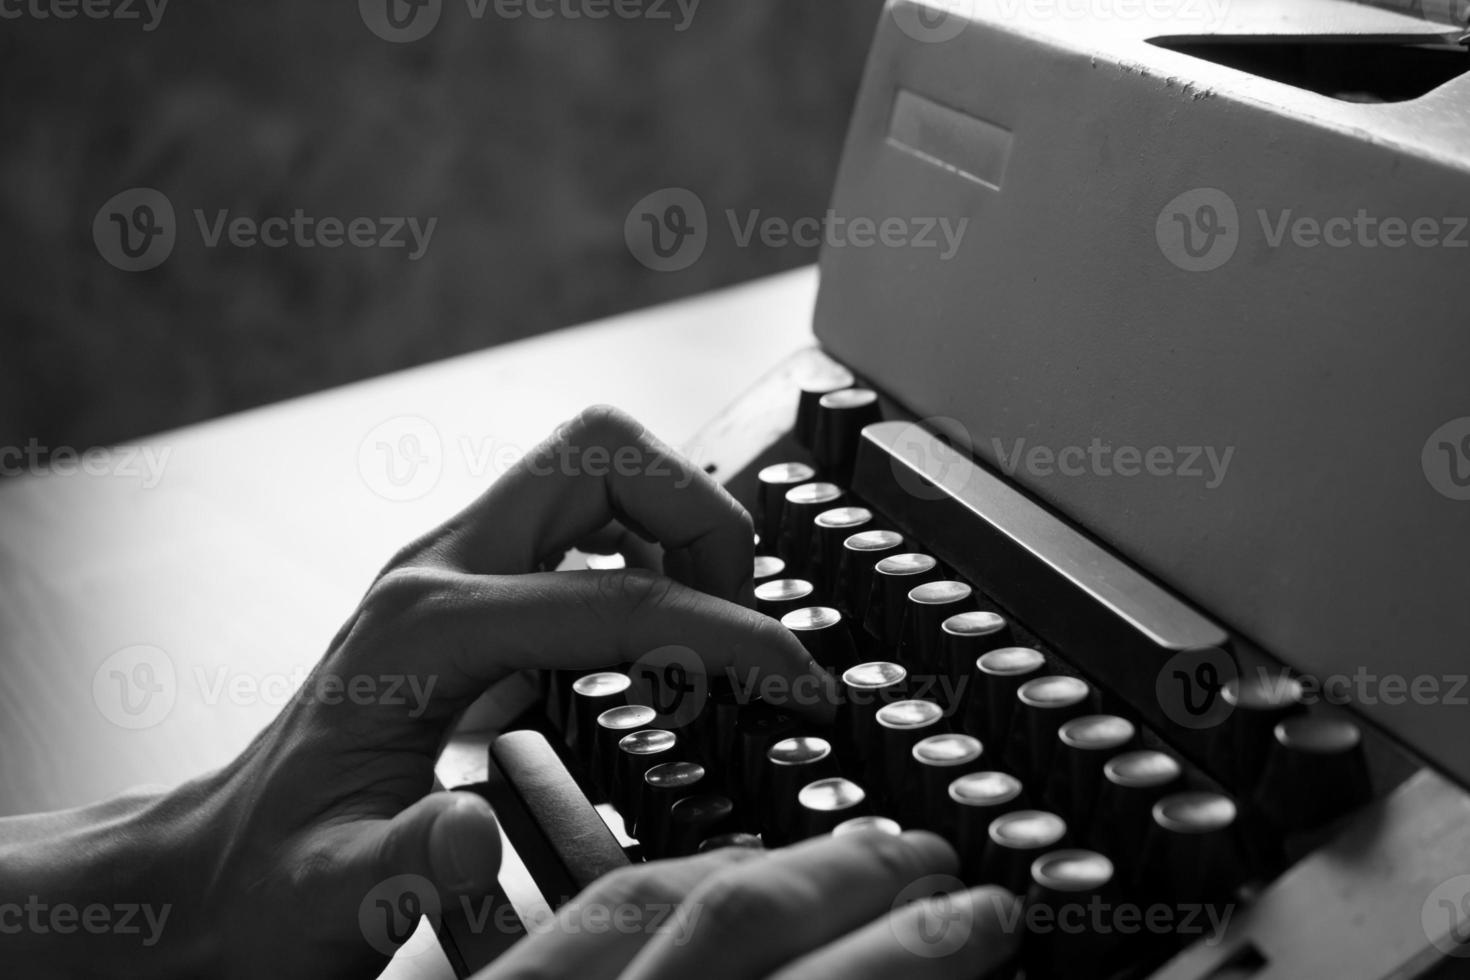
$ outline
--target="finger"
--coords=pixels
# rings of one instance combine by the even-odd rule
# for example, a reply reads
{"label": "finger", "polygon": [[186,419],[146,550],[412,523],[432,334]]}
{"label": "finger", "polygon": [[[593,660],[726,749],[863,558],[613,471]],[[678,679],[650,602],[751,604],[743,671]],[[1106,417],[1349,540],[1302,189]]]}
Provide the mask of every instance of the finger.
{"label": "finger", "polygon": [[581,668],[635,661],[653,651],[685,650],[708,677],[730,671],[743,688],[817,721],[828,722],[836,704],[835,683],[788,630],[769,617],[645,571],[539,573],[513,576],[473,576],[440,570],[411,569],[390,573],[375,584],[353,629],[367,638],[363,644],[346,643],[353,652],[352,673],[373,677],[409,675],[408,691],[420,693],[429,703],[413,703],[414,717],[444,717],[510,670],[530,667]]}
{"label": "finger", "polygon": [[741,848],[729,848],[685,859],[652,863],[618,871],[599,880],[561,909],[543,926],[531,926],[529,935],[496,960],[488,969],[476,974],[476,980],[506,980],[523,977],[575,977],[582,980],[614,980],[652,937],[675,924],[674,911],[701,882],[731,865],[765,858],[764,852]]}
{"label": "finger", "polygon": [[981,978],[992,976],[1015,957],[1019,943],[1020,906],[1014,895],[995,886],[918,900],[780,969],[769,980],[824,980],[833,976],[850,980],[887,980],[895,976],[908,980],[947,980],[954,977]]}
{"label": "finger", "polygon": [[771,971],[886,914],[902,889],[929,875],[953,874],[958,864],[953,849],[939,837],[922,832],[893,836],[881,833],[863,833],[812,841],[777,853],[764,862],[737,866],[716,876],[693,893],[679,911],[683,927],[655,938],[642,949],[625,974],[625,980],[678,980],[696,975],[703,980],[734,980],[766,977]]}
{"label": "finger", "polygon": [[582,412],[510,469],[474,503],[415,549],[421,557],[438,557],[465,571],[486,574],[512,574],[536,569],[543,556],[560,552],[615,519],[647,539],[658,541],[668,553],[688,553],[679,579],[685,584],[733,601],[752,602],[753,531],[750,517],[736,500],[701,469],[679,456],[619,410],[599,406]]}
{"label": "finger", "polygon": [[662,548],[655,542],[645,540],[618,521],[613,521],[600,529],[574,542],[573,547],[588,555],[620,555],[628,567],[646,569],[657,572],[664,569]]}

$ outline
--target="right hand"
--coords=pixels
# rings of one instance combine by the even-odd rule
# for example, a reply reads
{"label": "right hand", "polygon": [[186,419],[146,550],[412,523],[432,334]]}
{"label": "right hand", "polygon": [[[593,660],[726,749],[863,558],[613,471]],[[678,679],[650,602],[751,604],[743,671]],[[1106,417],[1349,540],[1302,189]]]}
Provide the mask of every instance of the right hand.
{"label": "right hand", "polygon": [[607,875],[561,909],[550,929],[525,938],[476,976],[476,980],[523,980],[573,976],[581,980],[784,980],[860,980],[974,978],[987,976],[1013,959],[1018,941],[1017,899],[997,886],[934,895],[948,886],[958,887],[955,852],[939,837],[918,831],[896,836],[873,832],[821,838],[774,852],[731,848],[689,858],[634,866]]}

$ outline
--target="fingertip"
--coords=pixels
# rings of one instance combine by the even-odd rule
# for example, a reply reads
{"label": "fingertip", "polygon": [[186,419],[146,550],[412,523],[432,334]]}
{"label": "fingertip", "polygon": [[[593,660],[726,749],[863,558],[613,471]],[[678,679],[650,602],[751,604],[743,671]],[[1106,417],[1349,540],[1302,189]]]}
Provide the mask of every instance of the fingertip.
{"label": "fingertip", "polygon": [[913,851],[922,865],[926,868],[926,872],[952,874],[958,870],[959,858],[953,846],[943,838],[931,832],[922,830],[910,830],[902,833],[900,837]]}
{"label": "fingertip", "polygon": [[458,894],[478,894],[489,890],[495,885],[501,861],[501,841],[499,828],[489,803],[473,792],[452,792],[431,827],[430,852],[432,868],[441,887]]}

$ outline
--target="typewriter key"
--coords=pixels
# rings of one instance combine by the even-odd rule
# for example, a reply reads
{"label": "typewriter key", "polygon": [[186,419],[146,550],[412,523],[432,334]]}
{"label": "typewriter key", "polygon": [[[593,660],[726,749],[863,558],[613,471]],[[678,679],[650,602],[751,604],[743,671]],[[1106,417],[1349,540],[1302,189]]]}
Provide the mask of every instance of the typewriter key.
{"label": "typewriter key", "polygon": [[941,624],[956,614],[970,610],[974,605],[974,591],[967,583],[951,580],[940,580],[915,586],[908,592],[901,617],[899,660],[909,666],[912,674],[936,678],[940,672]]}
{"label": "typewriter key", "polygon": [[1029,930],[1023,938],[1021,961],[1028,977],[1043,977],[1049,980],[1102,980],[1115,974],[1121,965],[1114,957],[1121,943],[1119,931],[1104,921],[1099,929],[1092,920],[1097,911],[1115,907],[1118,890],[1112,860],[1094,851],[1064,848],[1041,855],[1030,866],[1030,886],[1025,898]]}
{"label": "typewriter key", "polygon": [[902,794],[898,812],[910,825],[930,830],[952,840],[955,836],[954,816],[949,806],[948,791],[950,785],[958,776],[981,769],[983,750],[981,742],[972,736],[954,733],[929,735],[917,742],[911,751],[910,769],[914,779],[905,778],[904,784],[913,786],[915,791]]}
{"label": "typewriter key", "polygon": [[841,823],[854,817],[867,815],[868,804],[866,792],[857,784],[845,778],[836,777],[813,781],[798,791],[797,808],[797,837],[804,839],[828,833]]}
{"label": "typewriter key", "polygon": [[847,369],[832,364],[829,368],[813,371],[799,383],[799,399],[793,434],[798,444],[808,449],[813,448],[817,425],[821,398],[830,393],[853,387],[857,381]]}
{"label": "typewriter key", "polygon": [[579,759],[591,762],[597,733],[596,720],[604,711],[627,703],[631,681],[627,674],[610,671],[601,671],[583,676],[573,682],[567,742]]}
{"label": "typewriter key", "polygon": [[844,540],[854,534],[872,527],[874,519],[871,511],[864,507],[846,506],[824,510],[814,518],[812,546],[808,575],[822,596],[837,601],[836,590]]}
{"label": "typewriter key", "polygon": [[1092,691],[1090,685],[1079,678],[1061,675],[1051,675],[1026,681],[1017,691],[1013,738],[1007,760],[1025,776],[1044,781],[1047,777],[1058,739],[1058,731],[1065,722],[1089,713],[1091,709]]}
{"label": "typewriter key", "polygon": [[727,768],[726,781],[730,784],[725,790],[752,813],[759,813],[761,780],[768,750],[776,743],[797,734],[799,726],[794,716],[769,704],[757,702],[744,706],[737,712],[735,739],[736,754]]}
{"label": "typewriter key", "polygon": [[838,565],[837,604],[856,624],[863,624],[872,587],[872,580],[876,563],[887,555],[898,553],[904,545],[902,536],[896,531],[876,529],[858,532],[844,539]]}
{"label": "typewriter key", "polygon": [[841,679],[842,703],[839,707],[837,723],[838,744],[837,749],[842,759],[860,763],[876,757],[878,742],[876,713],[882,706],[904,699],[907,671],[900,665],[885,661],[873,661],[856,665],[843,672]]}
{"label": "typewriter key", "polygon": [[673,733],[665,730],[649,729],[625,735],[618,743],[619,757],[611,794],[611,801],[622,817],[629,836],[636,837],[637,812],[641,799],[641,788],[645,773],[654,766],[675,760],[681,752],[678,737]]}
{"label": "typewriter key", "polygon": [[1273,743],[1255,799],[1263,816],[1280,830],[1291,832],[1315,830],[1367,803],[1373,795],[1359,727],[1349,720],[1306,714],[1289,718],[1275,725]]}
{"label": "typewriter key", "polygon": [[1227,681],[1220,691],[1220,696],[1233,710],[1213,732],[1209,754],[1211,767],[1226,784],[1247,792],[1258,779],[1272,744],[1276,724],[1302,711],[1303,690],[1299,681],[1282,672],[1273,670],[1246,671],[1238,678]]}
{"label": "typewriter key", "polygon": [[857,455],[862,430],[865,426],[882,420],[881,407],[876,393],[868,389],[850,388],[825,394],[819,399],[817,417],[812,447],[812,453],[822,471],[846,483],[850,480]]}
{"label": "typewriter key", "polygon": [[880,783],[879,803],[892,810],[905,795],[917,790],[916,786],[907,786],[905,777],[912,772],[913,752],[915,745],[926,737],[943,733],[943,710],[933,701],[911,699],[898,701],[879,708],[875,715],[877,725]]}
{"label": "typewriter key", "polygon": [[979,656],[993,649],[1007,645],[1012,641],[1008,622],[999,613],[988,611],[969,611],[951,615],[940,624],[936,668],[937,675],[950,681],[949,689],[942,692],[946,710],[959,710],[964,704],[966,691],[973,682],[971,675]]}
{"label": "typewriter key", "polygon": [[1090,818],[1105,764],[1108,760],[1130,748],[1136,737],[1136,727],[1130,722],[1118,715],[1084,715],[1066,722],[1059,728],[1054,757],[1051,764],[1045,795],[1049,805],[1072,820],[1074,827],[1079,828],[1085,820]]}
{"label": "typewriter key", "polygon": [[1182,792],[1161,798],[1152,808],[1152,823],[1142,854],[1141,889],[1168,901],[1179,903],[1205,903],[1229,900],[1235,889],[1251,877],[1247,854],[1241,835],[1237,806],[1229,797],[1214,792]]}
{"label": "typewriter key", "polygon": [[706,769],[698,763],[687,761],[673,761],[655,765],[644,772],[635,826],[632,835],[647,850],[656,855],[666,851],[670,840],[670,816],[673,805],[686,797],[703,794],[706,783]]}
{"label": "typewriter key", "polygon": [[803,579],[784,578],[768,580],[755,586],[756,607],[758,611],[777,619],[789,612],[812,604],[813,588],[811,583]]}
{"label": "typewriter key", "polygon": [[1105,763],[1092,820],[1089,825],[1090,837],[1101,851],[1112,854],[1131,855],[1139,853],[1149,833],[1152,807],[1161,798],[1180,789],[1182,785],[1182,766],[1173,756],[1153,750],[1136,750],[1118,755]]}
{"label": "typewriter key", "polygon": [[841,672],[856,663],[856,648],[848,624],[839,611],[831,607],[816,606],[803,608],[785,614],[781,619],[782,624],[794,633],[815,661],[828,671]]}
{"label": "typewriter key", "polygon": [[843,490],[835,484],[823,482],[811,482],[792,487],[785,493],[781,522],[781,535],[776,551],[786,562],[791,575],[806,576],[811,563],[816,517],[823,512],[835,508],[843,497]]}
{"label": "typewriter key", "polygon": [[1039,675],[1045,666],[1045,659],[1039,651],[1025,647],[1003,647],[981,655],[974,662],[962,725],[966,732],[977,737],[992,750],[994,756],[1005,755],[1016,703],[1016,694],[1023,683]]}
{"label": "typewriter key", "polygon": [[941,575],[937,560],[929,555],[914,553],[903,553],[880,558],[873,567],[871,590],[867,603],[864,624],[865,630],[878,639],[883,648],[890,656],[896,653],[900,641],[903,616],[909,593],[916,586],[939,579]]}
{"label": "typewriter key", "polygon": [[654,857],[681,857],[697,853],[703,842],[732,832],[737,822],[737,812],[734,802],[727,796],[715,794],[699,794],[678,800],[670,809],[668,839],[664,847],[655,850]]}
{"label": "typewriter key", "polygon": [[1016,810],[996,817],[988,827],[988,841],[981,857],[980,876],[982,883],[999,885],[1014,893],[1024,893],[1030,881],[1030,869],[1037,857],[1062,845],[1067,833],[1067,823],[1058,815],[1045,810]]}
{"label": "typewriter key", "polygon": [[753,568],[753,582],[758,585],[763,582],[784,577],[785,571],[785,564],[783,560],[772,555],[759,554],[754,557]]}
{"label": "typewriter key", "polygon": [[623,705],[606,710],[598,716],[591,763],[592,778],[595,786],[610,800],[619,764],[618,742],[627,735],[639,730],[649,729],[655,724],[656,714],[653,708],[643,705]]}
{"label": "typewriter key", "polygon": [[759,824],[763,839],[770,846],[783,846],[792,841],[797,832],[798,795],[802,787],[818,780],[837,777],[838,771],[831,744],[823,738],[802,736],[786,738],[769,746],[760,774],[759,807]]}
{"label": "typewriter key", "polygon": [[735,832],[715,836],[701,842],[698,848],[698,853],[706,853],[728,847],[735,847],[759,850],[764,849],[764,845],[759,836],[744,832]]}
{"label": "typewriter key", "polygon": [[982,771],[959,776],[948,786],[949,814],[947,820],[955,829],[953,840],[959,853],[963,878],[970,884],[980,883],[981,862],[988,842],[988,828],[996,817],[1022,808],[1025,804],[1021,782],[1010,774],[994,771]]}
{"label": "typewriter key", "polygon": [[856,833],[875,832],[896,836],[902,834],[902,828],[897,822],[887,817],[879,816],[863,816],[849,819],[837,825],[831,832],[833,837],[838,837]]}
{"label": "typewriter key", "polygon": [[767,553],[777,553],[780,541],[780,524],[782,517],[786,492],[793,487],[812,481],[816,475],[815,470],[807,464],[798,462],[785,462],[769,465],[760,470],[757,477],[759,487],[755,504],[755,528]]}

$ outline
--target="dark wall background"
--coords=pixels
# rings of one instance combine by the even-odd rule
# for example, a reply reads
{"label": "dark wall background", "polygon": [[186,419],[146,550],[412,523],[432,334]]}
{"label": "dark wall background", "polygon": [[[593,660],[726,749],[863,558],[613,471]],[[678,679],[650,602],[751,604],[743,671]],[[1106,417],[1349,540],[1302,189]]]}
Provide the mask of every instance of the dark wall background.
{"label": "dark wall background", "polygon": [[[445,0],[441,23],[422,41],[394,45],[369,33],[353,0],[234,3],[173,0],[151,33],[139,21],[0,19],[0,443],[85,446],[128,438],[788,268],[816,258],[810,249],[742,247],[716,230],[702,259],[680,273],[654,273],[633,260],[623,241],[624,218],[640,197],[665,186],[687,186],[703,199],[717,228],[727,208],[792,218],[823,212],[880,0],[835,4],[813,0],[703,0],[683,33],[671,21],[536,19],[471,18],[464,0]],[[400,249],[203,248],[191,212],[196,208],[258,218],[274,215],[439,217],[429,251],[415,263]],[[178,211],[179,241],[171,257],[151,272],[125,273],[103,262],[92,240],[92,217],[113,194],[136,185],[162,190]]]}

